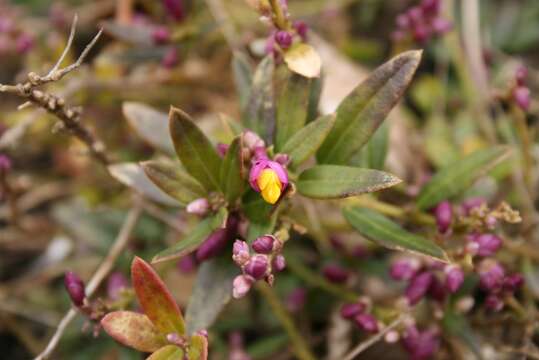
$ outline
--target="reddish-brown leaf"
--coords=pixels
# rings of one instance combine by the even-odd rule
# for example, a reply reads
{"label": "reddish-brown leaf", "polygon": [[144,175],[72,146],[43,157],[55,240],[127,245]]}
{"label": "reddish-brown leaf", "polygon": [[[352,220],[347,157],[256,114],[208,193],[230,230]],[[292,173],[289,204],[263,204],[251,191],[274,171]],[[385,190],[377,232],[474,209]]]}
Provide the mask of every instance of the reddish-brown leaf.
{"label": "reddish-brown leaf", "polygon": [[146,315],[128,311],[118,311],[107,314],[101,321],[101,324],[106,332],[117,341],[127,346],[142,352],[153,352],[165,345],[166,341],[164,335],[160,333]]}
{"label": "reddish-brown leaf", "polygon": [[184,351],[180,348],[174,345],[168,345],[163,347],[156,351],[145,360],[184,360]]}
{"label": "reddish-brown leaf", "polygon": [[187,354],[188,360],[207,360],[208,354],[208,342],[206,337],[200,334],[196,334],[191,337],[189,347]]}
{"label": "reddish-brown leaf", "polygon": [[182,335],[185,333],[185,324],[180,310],[166,286],[152,267],[139,257],[135,257],[132,264],[131,273],[133,286],[140,304],[144,312],[160,332],[164,334],[175,333]]}

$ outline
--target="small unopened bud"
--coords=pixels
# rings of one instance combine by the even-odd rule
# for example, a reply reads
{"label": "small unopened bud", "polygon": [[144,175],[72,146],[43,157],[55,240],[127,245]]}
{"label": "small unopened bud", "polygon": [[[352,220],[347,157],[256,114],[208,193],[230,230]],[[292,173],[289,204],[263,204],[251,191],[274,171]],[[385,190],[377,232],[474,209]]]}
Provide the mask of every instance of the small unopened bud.
{"label": "small unopened bud", "polygon": [[275,237],[271,235],[266,235],[259,237],[252,243],[252,247],[254,251],[260,254],[270,254],[273,250],[274,243],[275,241]]}
{"label": "small unopened bud", "polygon": [[233,297],[237,299],[244,297],[249,291],[255,281],[255,279],[248,275],[239,275],[234,279],[233,284]]}
{"label": "small unopened bud", "polygon": [[412,278],[409,284],[405,291],[405,295],[410,305],[414,305],[418,303],[425,295],[429,289],[430,286],[433,280],[433,275],[429,272],[424,272]]}
{"label": "small unopened bud", "polygon": [[444,285],[437,277],[433,275],[432,280],[428,289],[427,293],[429,297],[439,302],[443,302],[445,299],[447,295],[447,291],[445,286]]}
{"label": "small unopened bud", "polygon": [[120,298],[122,291],[128,287],[128,281],[124,274],[120,272],[113,272],[109,277],[107,283],[107,293],[108,297],[112,300],[117,300]]}
{"label": "small unopened bud", "polygon": [[419,269],[421,265],[417,259],[413,258],[402,258],[404,259],[399,259],[392,263],[390,270],[390,276],[395,280],[410,280],[416,274]]}
{"label": "small unopened bud", "polygon": [[191,202],[187,205],[186,210],[188,213],[197,215],[202,216],[206,215],[210,209],[210,205],[207,199],[205,198],[200,198]]}
{"label": "small unopened bud", "polygon": [[196,267],[196,260],[194,255],[193,254],[189,254],[189,255],[184,256],[178,260],[177,265],[178,270],[183,273],[190,273],[194,271]]}
{"label": "small unopened bud", "polygon": [[531,103],[530,93],[530,89],[528,87],[522,86],[517,86],[513,91],[513,98],[517,105],[524,111],[528,111]]}
{"label": "small unopened bud", "polygon": [[233,255],[232,257],[235,263],[240,266],[243,266],[249,261],[250,257],[249,248],[248,244],[244,241],[240,240],[236,240],[233,245]]}
{"label": "small unopened bud", "polygon": [[356,303],[352,303],[344,304],[341,308],[341,316],[346,319],[352,319],[359,314],[364,312],[366,309],[365,303],[361,302],[354,302]]}
{"label": "small unopened bud", "polygon": [[482,261],[479,265],[478,273],[479,275],[480,281],[479,283],[481,288],[488,291],[499,289],[503,285],[503,281],[505,276],[505,271],[503,267],[497,262],[491,259],[487,259]]}
{"label": "small unopened bud", "polygon": [[515,273],[504,278],[503,283],[503,287],[504,291],[510,292],[512,293],[518,290],[524,283],[524,277],[519,273]]}
{"label": "small unopened bud", "polygon": [[445,286],[447,290],[451,293],[455,293],[460,288],[464,281],[464,272],[460,267],[456,266],[447,266],[445,270],[446,277],[445,282]]}
{"label": "small unopened bud", "polygon": [[474,243],[478,244],[477,255],[484,257],[492,256],[499,250],[502,245],[502,240],[498,236],[491,234],[483,234],[479,235],[473,236],[471,238]]}
{"label": "small unopened bud", "polygon": [[324,267],[323,272],[324,276],[330,281],[338,283],[342,283],[346,282],[350,275],[348,271],[338,265],[334,264],[331,264]]}
{"label": "small unopened bud", "polygon": [[437,228],[440,233],[445,234],[449,229],[451,225],[453,216],[452,212],[452,208],[451,204],[447,201],[442,201],[444,202],[439,203],[435,209],[435,213]]}
{"label": "small unopened bud", "polygon": [[12,167],[12,163],[10,158],[6,155],[4,154],[0,154],[0,174],[2,173],[6,173],[10,171]]}
{"label": "small unopened bud", "polygon": [[453,26],[452,22],[448,20],[441,17],[436,17],[432,22],[432,27],[435,33],[439,35],[442,35],[452,30]]}
{"label": "small unopened bud", "polygon": [[440,8],[441,4],[440,0],[423,0],[420,5],[423,14],[428,15],[436,15],[440,12]]}
{"label": "small unopened bud", "polygon": [[359,313],[354,319],[354,321],[358,327],[359,327],[365,331],[370,333],[374,333],[378,332],[379,329],[377,320],[373,315],[365,313]]}
{"label": "small unopened bud", "polygon": [[281,48],[286,49],[290,47],[292,43],[292,36],[289,32],[281,30],[282,31],[277,31],[275,35],[275,40],[276,42]]}
{"label": "small unopened bud", "polygon": [[218,229],[211,234],[199,247],[196,252],[196,258],[198,263],[216,256],[223,250],[226,245],[228,238],[228,233],[226,229]]}
{"label": "small unopened bud", "polygon": [[65,272],[64,283],[65,287],[74,305],[78,307],[82,306],[84,302],[85,296],[85,287],[83,282],[78,275],[71,271]]}
{"label": "small unopened bud", "polygon": [[169,42],[170,40],[170,34],[169,30],[165,27],[163,26],[159,26],[154,29],[152,33],[152,36],[154,43],[159,44],[165,44]]}
{"label": "small unopened bud", "polygon": [[245,273],[258,280],[263,278],[267,275],[269,263],[267,255],[259,255],[261,254],[252,256],[245,266]]}
{"label": "small unopened bud", "polygon": [[284,270],[286,266],[286,261],[284,256],[280,254],[273,258],[272,265],[272,271],[275,272],[280,272]]}
{"label": "small unopened bud", "polygon": [[167,12],[174,20],[179,21],[183,19],[185,15],[183,0],[163,0],[163,4],[164,6],[167,10]]}
{"label": "small unopened bud", "polygon": [[217,145],[217,151],[220,156],[220,157],[224,157],[226,154],[229,148],[229,144],[219,143]]}

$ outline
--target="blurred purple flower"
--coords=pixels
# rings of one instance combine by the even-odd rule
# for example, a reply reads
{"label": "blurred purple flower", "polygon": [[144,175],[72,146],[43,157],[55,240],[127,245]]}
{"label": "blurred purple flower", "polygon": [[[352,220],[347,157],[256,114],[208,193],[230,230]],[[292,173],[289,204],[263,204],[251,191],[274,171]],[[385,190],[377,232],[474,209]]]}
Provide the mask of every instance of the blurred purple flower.
{"label": "blurred purple flower", "polygon": [[350,273],[347,270],[336,264],[328,264],[330,265],[326,265],[323,269],[323,274],[329,281],[337,283],[342,283],[346,282],[349,277]]}
{"label": "blurred purple flower", "polygon": [[402,258],[398,259],[391,264],[390,271],[390,275],[393,279],[398,281],[403,280],[410,280],[417,272],[421,266],[418,260],[414,258]]}
{"label": "blurred purple flower", "polygon": [[107,286],[107,293],[108,297],[112,300],[118,300],[121,294],[124,289],[128,288],[129,284],[128,280],[123,273],[119,272],[114,272],[108,277]]}
{"label": "blurred purple flower", "polygon": [[451,204],[447,201],[443,201],[436,206],[435,210],[435,214],[438,231],[443,234],[446,233],[451,225],[453,216],[452,212],[452,208]]}
{"label": "blurred purple flower", "polygon": [[71,271],[65,272],[64,281],[64,285],[70,297],[73,304],[78,307],[82,306],[84,302],[85,297],[85,286],[83,282],[77,274]]}
{"label": "blurred purple flower", "polygon": [[379,329],[377,320],[373,315],[365,313],[360,313],[354,317],[354,321],[356,325],[365,331],[370,333],[374,333],[378,332]]}
{"label": "blurred purple flower", "polygon": [[233,296],[236,300],[237,299],[244,297],[249,291],[251,287],[255,281],[255,279],[248,275],[239,275],[234,279],[233,284]]}
{"label": "blurred purple flower", "polygon": [[433,280],[433,275],[429,272],[423,272],[412,278],[405,291],[405,295],[410,305],[415,305],[424,297],[428,290]]}

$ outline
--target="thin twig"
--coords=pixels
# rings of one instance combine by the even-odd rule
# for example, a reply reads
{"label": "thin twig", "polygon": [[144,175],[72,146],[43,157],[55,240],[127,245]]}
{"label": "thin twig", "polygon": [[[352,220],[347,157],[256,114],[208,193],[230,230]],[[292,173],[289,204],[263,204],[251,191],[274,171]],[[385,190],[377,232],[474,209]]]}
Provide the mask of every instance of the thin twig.
{"label": "thin twig", "polygon": [[385,335],[387,333],[402,323],[407,315],[402,315],[399,317],[377,334],[364,341],[360,343],[352,350],[345,356],[343,360],[352,360],[358,355],[365,350],[374,344],[382,339]]}
{"label": "thin twig", "polygon": [[74,40],[75,35],[76,31],[76,27],[78,22],[78,16],[79,15],[75,14],[73,20],[70,31],[69,37],[65,48],[57,62],[49,72],[47,76],[52,76],[52,72],[53,73],[58,70],[67,55],[68,54]]}
{"label": "thin twig", "polygon": [[[128,243],[131,234],[135,227],[142,212],[142,208],[139,200],[129,212],[116,239],[105,258],[88,283],[86,287],[86,294],[89,298],[96,290],[113,268],[117,258],[121,255]],[[35,358],[35,360],[43,360],[48,359],[55,349],[69,324],[75,318],[78,313],[75,309],[71,308],[65,315],[59,324],[55,333],[42,353]]]}

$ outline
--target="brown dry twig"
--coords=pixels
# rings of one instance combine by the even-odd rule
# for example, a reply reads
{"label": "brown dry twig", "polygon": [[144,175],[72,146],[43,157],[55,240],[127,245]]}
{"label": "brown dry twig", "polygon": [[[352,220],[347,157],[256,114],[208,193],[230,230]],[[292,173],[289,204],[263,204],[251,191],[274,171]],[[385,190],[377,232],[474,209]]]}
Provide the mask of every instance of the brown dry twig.
{"label": "brown dry twig", "polygon": [[35,105],[54,115],[60,120],[59,127],[67,130],[88,146],[93,157],[97,159],[101,164],[106,165],[110,163],[105,151],[104,145],[93,136],[93,134],[80,123],[82,111],[80,107],[75,107],[67,106],[65,100],[58,96],[39,90],[38,87],[53,82],[61,80],[64,76],[80,67],[87,56],[102,34],[101,29],[86,47],[74,63],[64,68],[60,67],[71,47],[74,39],[78,17],[75,15],[71,28],[69,39],[61,56],[51,70],[43,77],[31,71],[27,76],[27,81],[13,85],[6,85],[0,84],[0,92],[9,93],[16,95],[27,100],[19,109],[24,108],[29,104]]}

